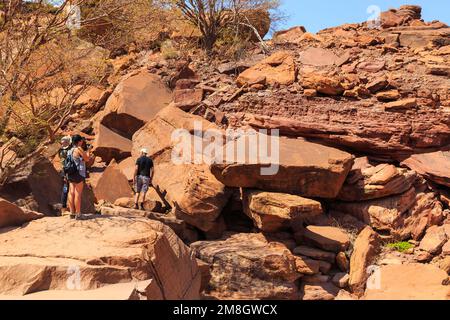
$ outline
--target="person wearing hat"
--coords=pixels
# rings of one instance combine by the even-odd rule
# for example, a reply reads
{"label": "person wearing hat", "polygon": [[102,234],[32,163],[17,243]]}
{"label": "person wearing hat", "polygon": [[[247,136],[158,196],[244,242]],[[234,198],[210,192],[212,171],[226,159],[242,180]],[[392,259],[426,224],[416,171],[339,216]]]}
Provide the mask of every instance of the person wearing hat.
{"label": "person wearing hat", "polygon": [[[148,151],[144,147],[141,151],[141,156],[137,159],[135,167],[133,178],[133,184],[135,187],[135,209],[139,209],[144,210],[145,197],[150,185],[152,174],[153,176],[153,167],[154,167],[152,159],[148,155]],[[139,207],[139,200],[141,192],[143,195],[142,202]]]}
{"label": "person wearing hat", "polygon": [[[71,148],[71,138],[70,136],[66,136],[61,139],[61,147],[58,152],[58,154],[61,164],[61,168],[64,168],[64,163]],[[61,198],[62,210],[67,209],[67,201],[68,197],[69,185],[67,178],[62,169],[61,174],[61,175],[63,179],[63,188]]]}
{"label": "person wearing hat", "polygon": [[76,173],[68,176],[69,186],[69,190],[68,201],[71,214],[71,218],[75,218],[79,220],[83,219],[83,215],[81,213],[82,195],[87,174],[87,165],[91,160],[91,156],[89,148],[87,151],[83,147],[85,144],[84,138],[79,135],[74,135],[72,138],[72,149],[69,151],[68,156],[72,157],[77,169]]}

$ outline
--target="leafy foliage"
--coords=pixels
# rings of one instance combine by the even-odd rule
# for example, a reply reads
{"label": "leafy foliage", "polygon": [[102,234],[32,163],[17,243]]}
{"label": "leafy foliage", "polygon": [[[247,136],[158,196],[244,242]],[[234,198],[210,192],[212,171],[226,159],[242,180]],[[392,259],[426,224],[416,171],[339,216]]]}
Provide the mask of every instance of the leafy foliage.
{"label": "leafy foliage", "polygon": [[405,252],[413,248],[415,246],[408,242],[395,242],[397,243],[393,243],[387,244],[387,247],[394,250],[401,252]]}

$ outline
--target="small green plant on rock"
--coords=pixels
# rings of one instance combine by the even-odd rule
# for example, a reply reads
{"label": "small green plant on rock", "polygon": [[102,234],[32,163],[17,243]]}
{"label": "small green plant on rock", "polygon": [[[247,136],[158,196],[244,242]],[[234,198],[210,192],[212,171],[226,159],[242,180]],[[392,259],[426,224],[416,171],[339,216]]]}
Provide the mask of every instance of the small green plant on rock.
{"label": "small green plant on rock", "polygon": [[397,243],[393,243],[387,244],[387,247],[394,250],[401,252],[403,252],[402,253],[414,248],[414,245],[408,242],[395,242]]}

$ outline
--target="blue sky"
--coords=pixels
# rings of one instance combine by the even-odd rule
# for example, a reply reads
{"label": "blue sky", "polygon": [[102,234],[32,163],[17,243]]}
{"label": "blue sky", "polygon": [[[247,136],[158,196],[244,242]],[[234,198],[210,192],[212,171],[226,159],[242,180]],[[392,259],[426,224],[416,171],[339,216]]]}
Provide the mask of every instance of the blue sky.
{"label": "blue sky", "polygon": [[390,8],[396,8],[404,4],[414,4],[422,6],[422,17],[425,21],[440,20],[450,25],[450,0],[282,0],[282,12],[289,18],[280,26],[276,29],[285,29],[293,26],[302,25],[310,32],[316,32],[322,29],[347,23],[367,21],[371,14],[366,11],[371,6],[378,6],[383,12]]}

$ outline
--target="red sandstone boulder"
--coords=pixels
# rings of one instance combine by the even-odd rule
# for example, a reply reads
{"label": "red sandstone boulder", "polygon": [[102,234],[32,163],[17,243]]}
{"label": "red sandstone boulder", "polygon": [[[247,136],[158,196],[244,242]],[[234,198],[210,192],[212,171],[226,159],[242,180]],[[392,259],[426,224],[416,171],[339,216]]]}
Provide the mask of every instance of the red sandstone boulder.
{"label": "red sandstone boulder", "polygon": [[102,89],[97,87],[91,86],[77,99],[75,103],[75,107],[81,109],[82,116],[92,116],[95,114],[103,107],[111,93],[111,91]]}
{"label": "red sandstone boulder", "polygon": [[96,117],[94,128],[96,135],[96,141],[94,144],[94,153],[102,158],[105,162],[109,162],[111,159],[122,160],[130,155],[131,143],[130,141],[134,133],[142,127],[146,122],[151,120],[156,114],[171,102],[173,98],[171,92],[165,85],[158,76],[151,74],[146,71],[140,71],[138,73],[127,75],[118,85],[106,103],[105,109],[99,114]]}
{"label": "red sandstone boulder", "polygon": [[334,300],[336,296],[337,296],[339,292],[339,288],[334,285],[333,283],[329,282],[314,282],[302,281],[301,288],[302,295],[301,296],[301,300],[310,301],[323,301]]}
{"label": "red sandstone boulder", "polygon": [[309,226],[303,231],[302,237],[305,242],[327,251],[335,252],[336,253],[347,250],[350,244],[350,239],[347,233],[340,229],[335,227],[323,226]]}
{"label": "red sandstone boulder", "polygon": [[187,111],[194,107],[195,107],[201,103],[203,99],[204,94],[204,90],[202,89],[178,89],[174,91],[174,102],[176,106],[183,110]]}
{"label": "red sandstone boulder", "polygon": [[422,154],[416,154],[405,160],[402,164],[408,167],[431,180],[437,183],[445,186],[450,187],[450,152],[447,148],[442,151],[432,153]]}
{"label": "red sandstone boulder", "polygon": [[93,151],[95,155],[100,157],[103,161],[108,162],[114,159],[118,160],[124,159],[130,156],[131,154],[132,143],[131,140],[113,131],[100,123],[97,123],[94,125],[96,134],[95,135],[95,139],[93,145]]}
{"label": "red sandstone boulder", "polygon": [[302,64],[314,66],[331,66],[339,63],[340,58],[331,51],[325,49],[312,47],[307,49],[300,54],[300,60]]}
{"label": "red sandstone boulder", "polygon": [[[277,192],[283,192],[308,197],[335,198],[339,192],[348,173],[353,163],[353,157],[348,153],[332,148],[297,139],[292,139],[281,137],[279,141],[279,157],[259,160],[252,155],[250,150],[246,149],[245,159],[227,159],[228,163],[215,163],[211,165],[211,171],[218,180],[230,187],[253,188]],[[229,146],[234,143],[238,145],[252,143],[253,135],[243,135],[235,141],[230,141]],[[260,143],[268,137],[257,133],[259,148],[267,147]]]}
{"label": "red sandstone boulder", "polygon": [[404,169],[396,168],[395,166],[387,164],[382,164],[375,167],[370,165],[369,165],[362,169],[357,166],[353,167],[349,176],[341,190],[338,199],[346,201],[359,201],[376,199],[403,193],[410,189],[417,177],[415,172]]}
{"label": "red sandstone boulder", "polygon": [[136,163],[136,159],[132,157],[129,157],[119,162],[119,168],[126,177],[127,177],[128,181],[132,181],[133,179]]}
{"label": "red sandstone boulder", "polygon": [[425,236],[421,241],[419,247],[420,250],[425,251],[433,255],[438,254],[442,251],[442,248],[447,241],[447,236],[444,227],[432,226],[426,232]]}
{"label": "red sandstone boulder", "polygon": [[361,221],[377,230],[384,231],[392,231],[399,228],[403,225],[404,219],[402,215],[414,206],[416,199],[416,193],[414,188],[411,188],[403,194],[379,199],[357,202],[336,202],[332,204],[332,209],[340,212],[347,213],[357,218]]}
{"label": "red sandstone boulder", "polygon": [[101,199],[110,203],[114,203],[118,199],[132,196],[133,192],[128,181],[127,177],[123,174],[118,165],[114,160],[113,160],[97,180],[96,178],[95,184],[92,185],[94,194],[98,203]]}
{"label": "red sandstone boulder", "polygon": [[239,86],[250,85],[260,82],[263,78],[265,83],[272,85],[276,83],[283,85],[289,85],[295,82],[296,78],[297,72],[294,60],[292,56],[289,52],[280,51],[267,58],[250,68],[241,73],[237,79],[237,83]]}
{"label": "red sandstone boulder", "polygon": [[244,211],[254,222],[258,229],[265,232],[275,232],[287,229],[294,225],[314,218],[323,213],[322,207],[320,202],[298,196],[286,194],[265,192],[254,190],[247,190],[243,192],[243,203]]}
{"label": "red sandstone boulder", "polygon": [[332,252],[321,250],[319,249],[306,246],[299,246],[299,247],[294,248],[293,253],[300,256],[304,256],[317,260],[321,260],[326,261],[332,263],[334,263],[336,258],[336,254]]}
{"label": "red sandstone boulder", "polygon": [[156,283],[155,293],[150,298],[175,299],[199,299],[200,275],[195,259],[190,251],[169,228],[158,222],[146,219],[111,217],[100,217],[80,222],[63,218],[45,218],[31,222],[25,227],[6,232],[0,233],[0,295],[9,295],[20,296],[48,290],[69,290],[78,289],[83,297],[83,291],[95,289],[109,285],[154,279]]}
{"label": "red sandstone boulder", "polygon": [[155,115],[172,101],[172,93],[164,84],[159,77],[142,70],[141,72],[127,76],[121,81],[106,103],[104,116],[101,120],[102,124],[130,139],[134,133],[146,122],[151,120]]}
{"label": "red sandstone boulder", "polygon": [[377,254],[380,249],[381,240],[378,234],[369,227],[366,227],[358,236],[354,244],[353,252],[350,261],[350,270],[349,285],[353,293],[359,294],[359,295],[364,293],[366,282],[370,275],[368,268],[375,260]]}
{"label": "red sandstone boulder", "polygon": [[306,33],[306,31],[305,27],[301,26],[297,26],[286,30],[279,31],[274,34],[273,38],[276,42],[285,43],[292,43],[296,44],[300,42],[301,37]]}
{"label": "red sandstone boulder", "polygon": [[0,228],[12,226],[19,226],[27,222],[44,217],[45,215],[30,211],[23,211],[22,209],[6,200],[0,198]]}
{"label": "red sandstone boulder", "polygon": [[202,130],[217,129],[215,125],[198,116],[191,115],[173,106],[169,106],[161,111],[156,117],[136,133],[133,138],[133,156],[137,157],[141,148],[147,148],[150,156],[153,160],[155,165],[153,182],[153,186],[161,193],[170,204],[179,218],[204,231],[209,231],[220,224],[218,219],[230,196],[228,189],[212,175],[207,164],[203,163],[197,164],[193,162],[179,163],[173,161],[173,149],[177,143],[171,139],[174,131],[178,129],[185,129],[188,133],[193,131],[196,125],[202,125]]}
{"label": "red sandstone boulder", "polygon": [[299,298],[299,291],[295,281],[304,274],[313,274],[318,272],[311,269],[308,262],[299,257],[292,255],[285,245],[278,242],[270,242],[261,234],[234,234],[221,241],[202,241],[194,243],[191,246],[197,257],[210,265],[211,271],[211,280],[206,295],[219,299],[236,299],[241,300],[266,299],[295,300]]}
{"label": "red sandstone boulder", "polygon": [[335,96],[344,93],[344,89],[339,79],[332,77],[314,73],[303,75],[302,80],[302,87],[309,89],[314,89],[318,92],[327,95]]}

